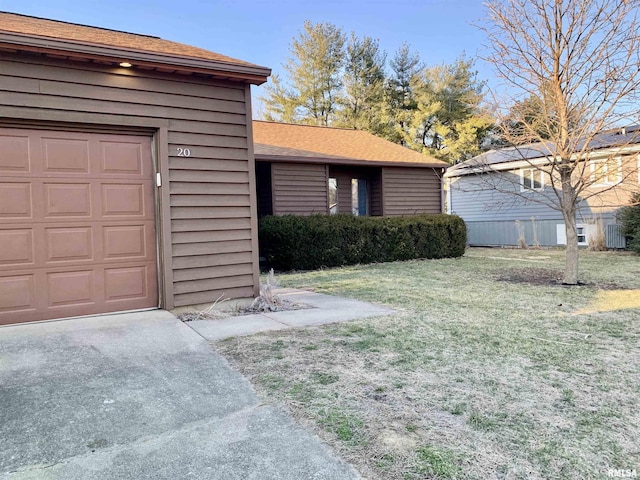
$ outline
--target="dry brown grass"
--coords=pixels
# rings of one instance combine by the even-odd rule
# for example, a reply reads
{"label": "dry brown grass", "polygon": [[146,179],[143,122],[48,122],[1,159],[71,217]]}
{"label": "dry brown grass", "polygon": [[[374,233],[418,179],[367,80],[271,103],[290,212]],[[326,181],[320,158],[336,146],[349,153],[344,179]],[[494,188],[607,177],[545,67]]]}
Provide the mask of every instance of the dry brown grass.
{"label": "dry brown grass", "polygon": [[640,308],[634,303],[617,303],[612,310],[596,308],[607,293],[597,286],[614,284],[628,291],[640,289],[640,257],[602,252],[581,252],[584,286],[571,288],[527,280],[553,277],[562,267],[562,251],[537,251],[472,249],[463,259],[407,262],[354,267],[280,276],[285,286],[312,287],[320,291],[388,304],[401,310],[397,315],[331,326],[269,333],[215,343],[215,347],[250,378],[265,399],[286,405],[300,421],[310,426],[368,479],[458,478],[471,479],[604,479],[608,468],[640,469],[640,368]]}

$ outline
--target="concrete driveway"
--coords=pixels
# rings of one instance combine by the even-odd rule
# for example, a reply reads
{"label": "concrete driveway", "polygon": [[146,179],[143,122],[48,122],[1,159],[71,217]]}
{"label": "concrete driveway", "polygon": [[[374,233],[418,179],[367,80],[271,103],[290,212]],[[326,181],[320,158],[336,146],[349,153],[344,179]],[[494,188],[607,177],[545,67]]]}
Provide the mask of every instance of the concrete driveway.
{"label": "concrete driveway", "polygon": [[234,370],[196,333],[167,312],[153,311],[0,328],[0,479],[83,479],[296,479],[353,479],[359,477],[351,468],[335,456],[312,434],[294,423],[286,413],[272,406],[260,404],[249,382]]}

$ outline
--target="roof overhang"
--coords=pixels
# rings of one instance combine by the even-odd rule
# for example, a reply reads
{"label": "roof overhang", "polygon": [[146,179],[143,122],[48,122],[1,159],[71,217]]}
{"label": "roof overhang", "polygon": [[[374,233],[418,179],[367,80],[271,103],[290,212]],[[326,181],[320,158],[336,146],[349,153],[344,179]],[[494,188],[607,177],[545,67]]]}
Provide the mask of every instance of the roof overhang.
{"label": "roof overhang", "polygon": [[71,40],[21,34],[10,32],[0,32],[0,49],[24,51],[61,56],[83,60],[92,60],[107,61],[117,63],[127,61],[136,65],[154,68],[170,68],[175,71],[185,73],[197,73],[210,75],[218,78],[231,79],[257,85],[265,83],[272,70],[268,68],[259,66],[235,64],[211,60],[132,49],[128,49],[96,44],[92,44]]}
{"label": "roof overhang", "polygon": [[300,156],[267,155],[263,154],[255,153],[255,161],[278,163],[300,163],[317,164],[340,165],[358,166],[379,167],[403,167],[426,168],[445,170],[448,166],[440,164],[407,162],[369,160],[357,159],[342,157],[324,157],[320,156],[316,157]]}
{"label": "roof overhang", "polygon": [[[526,159],[514,159],[510,161],[492,164],[486,163],[479,163],[475,165],[466,164],[461,169],[460,164],[449,168],[444,176],[448,178],[462,177],[467,175],[489,173],[499,171],[510,171],[525,168],[541,168],[552,163],[552,157],[549,156]],[[605,158],[612,156],[631,154],[640,152],[640,145],[637,144],[629,146],[599,149],[587,153],[586,160],[591,160]],[[571,158],[572,163],[581,160],[581,155],[574,154]]]}

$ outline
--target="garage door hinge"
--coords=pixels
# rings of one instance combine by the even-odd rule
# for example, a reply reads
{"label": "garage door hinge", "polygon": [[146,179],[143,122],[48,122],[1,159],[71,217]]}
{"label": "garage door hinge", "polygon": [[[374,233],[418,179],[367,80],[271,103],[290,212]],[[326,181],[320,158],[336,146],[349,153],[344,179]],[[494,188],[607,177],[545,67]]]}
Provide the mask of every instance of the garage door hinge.
{"label": "garage door hinge", "polygon": [[157,187],[161,187],[162,185],[161,175],[158,171],[158,173],[156,173],[156,185]]}

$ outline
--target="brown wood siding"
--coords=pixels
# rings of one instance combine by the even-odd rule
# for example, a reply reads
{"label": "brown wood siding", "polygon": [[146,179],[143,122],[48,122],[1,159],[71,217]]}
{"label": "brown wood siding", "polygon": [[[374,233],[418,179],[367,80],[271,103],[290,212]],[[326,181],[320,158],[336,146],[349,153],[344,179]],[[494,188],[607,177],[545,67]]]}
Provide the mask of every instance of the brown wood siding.
{"label": "brown wood siding", "polygon": [[410,215],[424,213],[441,213],[441,190],[440,173],[430,168],[414,168],[384,167],[382,173],[384,216]]}
{"label": "brown wood siding", "polygon": [[[165,178],[163,188],[170,188],[170,208],[173,284],[166,287],[168,307],[215,301],[219,297],[248,297],[254,294],[253,256],[251,242],[252,231],[249,156],[247,133],[246,89],[244,84],[201,78],[54,60],[36,56],[18,56],[0,53],[0,116],[7,117],[2,111],[23,109],[33,113],[33,119],[60,119],[63,114],[109,117],[116,119],[159,119],[167,122],[167,145],[159,145],[159,152],[168,151],[169,178]],[[190,148],[190,157],[177,157],[177,147]]]}
{"label": "brown wood siding", "polygon": [[310,215],[316,213],[324,214],[328,213],[328,184],[327,171],[325,165],[319,164],[273,163],[272,168],[273,202],[273,214],[278,215],[292,214],[299,215]]}

